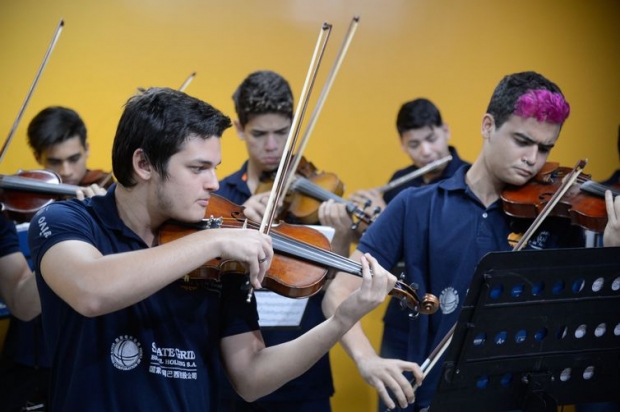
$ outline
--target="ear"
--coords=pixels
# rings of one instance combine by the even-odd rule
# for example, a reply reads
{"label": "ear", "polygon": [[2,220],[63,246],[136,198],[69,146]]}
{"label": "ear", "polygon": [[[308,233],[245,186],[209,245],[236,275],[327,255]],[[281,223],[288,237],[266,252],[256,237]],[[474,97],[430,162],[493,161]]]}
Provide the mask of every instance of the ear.
{"label": "ear", "polygon": [[450,138],[450,129],[448,125],[444,123],[445,124],[442,124],[441,128],[443,131],[446,137],[446,141],[448,141]]}
{"label": "ear", "polygon": [[89,143],[87,142],[86,141],[84,146],[85,150],[85,157],[88,157],[89,155]]}
{"label": "ear", "polygon": [[43,166],[43,161],[41,153],[32,152],[35,158],[35,159],[39,165]]}
{"label": "ear", "polygon": [[245,137],[244,129],[238,119],[235,119],[233,122],[235,129],[240,139],[244,141]]}
{"label": "ear", "polygon": [[493,116],[487,113],[482,117],[481,133],[484,139],[488,140],[490,137],[495,128],[495,122]]}
{"label": "ear", "polygon": [[144,149],[137,149],[133,154],[132,159],[132,163],[134,171],[138,178],[142,180],[148,180],[152,177],[153,169],[143,150]]}

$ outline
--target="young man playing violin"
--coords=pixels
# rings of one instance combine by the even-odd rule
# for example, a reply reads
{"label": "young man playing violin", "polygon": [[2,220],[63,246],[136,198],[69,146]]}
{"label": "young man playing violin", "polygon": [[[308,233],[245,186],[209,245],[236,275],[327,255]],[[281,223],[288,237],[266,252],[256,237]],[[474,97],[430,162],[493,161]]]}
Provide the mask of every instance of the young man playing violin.
{"label": "young man playing violin", "polygon": [[[500,195],[506,185],[524,186],[542,168],[557,140],[562,126],[569,113],[569,106],[557,85],[533,71],[506,76],[495,89],[482,123],[483,148],[472,167],[463,166],[451,177],[433,185],[404,191],[391,201],[389,206],[367,230],[351,258],[355,259],[367,252],[374,255],[382,267],[390,268],[400,261],[404,261],[407,277],[406,283],[414,282],[419,285],[421,294],[432,293],[440,298],[440,311],[431,316],[421,317],[410,323],[408,359],[385,359],[378,356],[357,324],[341,341],[366,381],[377,389],[382,400],[390,407],[394,406],[390,391],[400,404],[411,402],[414,391],[404,373],[417,368],[413,362],[423,363],[458,319],[459,311],[478,262],[487,252],[512,250],[508,238],[515,231],[522,232],[523,228],[503,212]],[[568,219],[556,217],[545,220],[527,247],[539,249],[581,245],[583,240],[581,230],[570,227]],[[360,285],[356,279],[339,273],[332,282],[323,302],[326,315],[332,314],[339,303]],[[609,221],[604,236],[606,245],[620,245],[620,198],[613,201],[609,192],[606,198]],[[406,409],[418,411],[428,408],[439,380],[439,363],[426,377],[423,385],[417,389],[416,402]]]}
{"label": "young man playing violin", "polygon": [[41,166],[58,174],[62,183],[83,187],[83,193],[86,197],[105,194],[105,189],[113,183],[110,173],[106,173],[99,170],[90,170],[86,167],[89,153],[89,145],[87,141],[87,128],[78,113],[71,109],[58,106],[53,106],[44,109],[33,118],[28,127],[28,141],[36,159]]}
{"label": "young man playing violin", "polygon": [[[246,143],[248,159],[238,171],[223,179],[216,193],[245,207],[244,213],[250,220],[261,222],[271,191],[256,193],[263,174],[277,171],[290,129],[293,116],[293,94],[287,81],[277,73],[270,71],[259,71],[251,74],[242,82],[233,95],[237,117],[234,123],[238,135]],[[294,408],[297,412],[331,411],[330,398],[334,392],[329,357],[326,353],[310,370],[273,393],[251,404],[244,401],[234,393],[230,387],[223,386],[221,411],[289,411]],[[325,320],[321,309],[322,291],[309,298],[299,329],[263,330],[263,336],[268,347],[293,340]],[[352,223],[344,208],[325,214],[325,202],[318,208],[319,221],[314,223],[336,227],[336,232],[332,244],[332,251],[348,257],[353,237]]]}
{"label": "young man playing violin", "polygon": [[[71,109],[53,105],[42,110],[31,120],[27,130],[28,142],[36,159],[42,167],[56,173],[59,177],[62,183],[81,187],[77,192],[77,199],[105,194],[106,190],[113,182],[110,173],[87,169],[87,162],[89,151],[86,126],[78,113]],[[47,384],[49,377],[50,360],[46,350],[41,322],[38,317],[26,323],[13,316],[7,333],[0,370],[0,382],[6,390],[0,399],[8,409],[17,411],[26,406],[34,410],[44,410],[47,396]],[[23,254],[30,256],[26,242],[21,242]],[[34,409],[34,405],[40,405],[39,409]]]}
{"label": "young man playing violin", "polygon": [[117,183],[103,196],[54,203],[37,213],[29,234],[44,317],[43,322],[53,362],[49,411],[218,411],[218,370],[221,364],[237,393],[251,401],[267,394],[307,370],[336,343],[341,336],[367,312],[381,303],[396,280],[368,255],[360,259],[364,276],[363,285],[335,311],[335,315],[294,341],[272,347],[265,347],[258,325],[255,301],[246,302],[245,276],[226,275],[218,279],[182,279],[211,259],[234,260],[246,266],[252,287],[258,289],[274,257],[271,238],[257,230],[237,228],[194,230],[177,240],[156,246],[158,230],[166,221],[199,222],[205,216],[211,194],[219,187],[215,170],[221,161],[220,135],[230,126],[230,119],[208,104],[172,89],[150,89],[128,100],[114,138],[112,162]]}

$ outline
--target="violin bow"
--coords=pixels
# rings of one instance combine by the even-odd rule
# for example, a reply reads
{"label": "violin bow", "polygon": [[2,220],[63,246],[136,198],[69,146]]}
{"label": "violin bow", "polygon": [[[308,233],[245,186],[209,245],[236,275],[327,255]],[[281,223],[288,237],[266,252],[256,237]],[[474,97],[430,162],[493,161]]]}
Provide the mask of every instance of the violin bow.
{"label": "violin bow", "polygon": [[280,197],[283,192],[284,184],[288,177],[290,170],[292,151],[296,145],[302,120],[307,108],[310,93],[314,84],[319,67],[332,29],[332,25],[327,23],[323,23],[318,38],[302,91],[298,103],[281,159],[262,221],[260,227],[260,231],[265,234],[269,233],[272,224],[275,217],[277,207]]}
{"label": "violin bow", "polygon": [[347,31],[334,62],[327,77],[326,81],[309,120],[308,125],[300,142],[292,164],[288,173],[290,177],[287,182],[283,192],[287,194],[294,177],[294,174],[298,167],[303,153],[309,140],[309,138],[315,126],[334,81],[354,36],[359,22],[359,16],[354,16],[351,21]]}
{"label": "violin bow", "polygon": [[64,26],[64,20],[61,19],[56,29],[46,53],[32,83],[24,101],[21,107],[5,142],[0,152],[0,163],[1,163],[10,143],[14,136],[25,110],[43,71],[56,44]]}
{"label": "violin bow", "polygon": [[[564,195],[576,181],[587,164],[587,159],[578,161],[576,165],[569,175],[566,176],[561,186],[550,199],[531,225],[514,248],[513,251],[517,251],[522,250],[536,230],[540,227],[540,225],[553,209]],[[421,366],[423,372],[425,377],[443,354],[450,344],[456,328],[456,323],[445,336],[439,344]],[[413,380],[410,382],[413,386],[414,390],[417,388],[417,384]]]}
{"label": "violin bow", "polygon": [[[424,379],[429,374],[431,370],[442,356],[445,351],[449,346],[451,342],[456,328],[456,323],[446,334],[441,341],[435,348],[426,360],[420,366]],[[410,384],[411,384],[414,391],[418,388],[418,385],[415,377],[410,380]],[[390,412],[392,409],[386,409],[385,412]]]}
{"label": "violin bow", "polygon": [[442,158],[432,162],[403,176],[388,183],[375,189],[375,191],[381,194],[385,193],[385,192],[400,186],[425,174],[436,169],[441,166],[451,161],[454,158],[450,155],[449,155]]}
{"label": "violin bow", "polygon": [[178,90],[182,92],[186,91],[185,90],[193,80],[195,77],[197,73],[196,72],[192,72],[179,88]]}
{"label": "violin bow", "polygon": [[[259,229],[261,233],[269,234],[275,216],[280,197],[283,192],[284,184],[287,175],[286,171],[290,170],[292,151],[296,144],[299,133],[301,122],[306,111],[310,93],[314,84],[319,67],[332,29],[332,25],[327,23],[323,23],[317,41],[302,91],[299,100],[297,109],[294,116],[281,159],[273,185]],[[246,300],[249,303],[254,289],[250,287]]]}

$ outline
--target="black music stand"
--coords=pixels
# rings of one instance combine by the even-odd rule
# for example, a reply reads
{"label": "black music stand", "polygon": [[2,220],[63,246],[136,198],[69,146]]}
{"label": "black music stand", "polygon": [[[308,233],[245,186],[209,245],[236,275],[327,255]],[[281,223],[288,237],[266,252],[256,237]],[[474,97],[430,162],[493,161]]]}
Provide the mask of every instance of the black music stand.
{"label": "black music stand", "polygon": [[447,351],[439,385],[430,408],[432,412],[474,410],[487,411],[522,410],[527,411],[557,411],[557,405],[595,402],[620,401],[620,247],[489,253],[480,261],[466,297],[452,341]]}

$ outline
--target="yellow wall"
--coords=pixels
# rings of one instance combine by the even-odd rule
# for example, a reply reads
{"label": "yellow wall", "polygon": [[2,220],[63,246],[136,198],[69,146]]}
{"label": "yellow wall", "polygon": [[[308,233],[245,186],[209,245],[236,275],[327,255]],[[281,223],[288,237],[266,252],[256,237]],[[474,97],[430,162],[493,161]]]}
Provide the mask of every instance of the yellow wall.
{"label": "yellow wall", "polygon": [[[591,160],[586,170],[599,180],[607,177],[619,165],[616,141],[620,119],[620,3],[616,0],[527,0],[517,1],[475,0],[277,0],[263,1],[241,0],[46,0],[4,0],[0,6],[0,129],[8,134],[60,18],[67,23],[0,168],[0,173],[9,174],[20,168],[37,167],[25,143],[25,129],[30,118],[47,105],[64,105],[77,109],[88,125],[91,150],[90,167],[110,169],[110,152],[116,124],[125,101],[138,87],[159,86],[178,87],[193,70],[199,73],[186,91],[233,115],[231,94],[248,72],[271,68],[287,77],[298,96],[322,21],[335,25],[318,82],[323,81],[353,15],[361,15],[360,25],[305,153],[321,169],[337,173],[347,185],[347,192],[384,183],[395,169],[409,164],[397,145],[394,121],[400,103],[422,95],[436,101],[452,131],[452,141],[465,159],[473,161],[481,145],[479,123],[493,88],[504,74],[525,70],[537,70],[561,85],[572,107],[572,114],[551,157],[569,167],[582,157]],[[333,351],[337,390],[334,410],[373,410],[375,398],[339,347]],[[237,169],[245,157],[244,147],[231,130],[223,139],[224,161],[219,170],[222,177]],[[382,309],[366,320],[367,330],[376,342],[380,334]]]}

